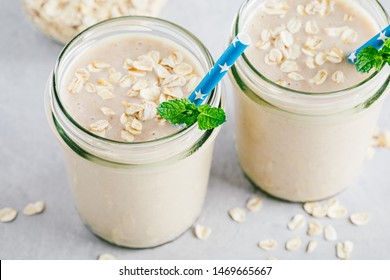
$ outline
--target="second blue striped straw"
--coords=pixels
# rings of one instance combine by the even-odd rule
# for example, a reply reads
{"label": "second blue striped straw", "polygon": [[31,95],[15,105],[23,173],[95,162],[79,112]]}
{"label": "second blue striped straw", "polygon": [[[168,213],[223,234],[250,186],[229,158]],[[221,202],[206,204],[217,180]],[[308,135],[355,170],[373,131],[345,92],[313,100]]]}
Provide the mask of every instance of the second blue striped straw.
{"label": "second blue striped straw", "polygon": [[390,38],[390,25],[384,29],[370,40],[358,49],[356,51],[352,52],[347,55],[347,58],[349,62],[355,64],[357,60],[357,57],[361,50],[365,48],[370,46],[375,48],[379,50],[381,49],[386,41],[386,40]]}
{"label": "second blue striped straw", "polygon": [[196,88],[191,94],[191,95],[187,98],[197,106],[201,105],[212,91],[222,79],[237,60],[251,43],[251,40],[249,36],[243,33],[239,33],[235,38],[227,49],[217,61],[213,67],[203,79]]}

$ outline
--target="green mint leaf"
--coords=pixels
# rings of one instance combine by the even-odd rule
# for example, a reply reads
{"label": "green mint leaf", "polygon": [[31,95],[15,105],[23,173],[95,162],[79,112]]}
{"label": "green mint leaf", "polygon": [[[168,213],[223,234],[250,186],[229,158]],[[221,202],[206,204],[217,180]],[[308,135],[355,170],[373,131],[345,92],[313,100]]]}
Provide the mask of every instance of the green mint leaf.
{"label": "green mint leaf", "polygon": [[368,73],[375,68],[379,72],[387,62],[390,66],[390,40],[386,40],[381,50],[378,50],[371,46],[363,49],[357,56],[356,68],[358,72]]}
{"label": "green mint leaf", "polygon": [[364,49],[359,53],[357,57],[356,68],[358,72],[365,73],[369,73],[374,67],[378,70],[380,70],[384,64],[384,60],[381,53],[376,49],[375,48],[370,46]]}
{"label": "green mint leaf", "polygon": [[381,56],[382,55],[385,55],[390,56],[390,40],[386,40],[385,44],[384,45],[380,51]]}
{"label": "green mint leaf", "polygon": [[196,122],[198,117],[199,113],[195,105],[186,99],[176,99],[161,103],[158,108],[158,112],[161,117],[167,120],[172,124],[185,124],[189,126]]}
{"label": "green mint leaf", "polygon": [[215,128],[221,125],[225,122],[226,122],[226,115],[223,109],[219,108],[213,108],[208,105],[209,104],[205,104],[200,106],[199,105],[198,109],[200,113],[198,117],[198,123],[199,129],[203,130],[207,130]]}
{"label": "green mint leaf", "polygon": [[385,56],[384,57],[384,61],[390,65],[390,54]]}
{"label": "green mint leaf", "polygon": [[198,121],[198,127],[202,130],[206,130],[213,129],[223,124],[226,120],[226,115],[223,109],[210,107],[208,104],[202,105],[197,108],[195,104],[191,102],[187,99],[176,99],[161,103],[157,110],[160,116],[165,119],[169,121],[172,125],[181,124],[186,124],[188,127]]}
{"label": "green mint leaf", "polygon": [[380,51],[380,53],[382,56],[385,62],[389,64],[390,66],[390,40],[386,40],[386,41],[383,47]]}

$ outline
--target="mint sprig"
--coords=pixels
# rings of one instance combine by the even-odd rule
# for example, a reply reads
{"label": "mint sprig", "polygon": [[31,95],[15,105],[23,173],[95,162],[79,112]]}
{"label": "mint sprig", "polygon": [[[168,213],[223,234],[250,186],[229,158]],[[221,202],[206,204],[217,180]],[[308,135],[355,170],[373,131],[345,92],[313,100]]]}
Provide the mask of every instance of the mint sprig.
{"label": "mint sprig", "polygon": [[198,116],[198,125],[201,130],[207,130],[215,128],[221,125],[225,122],[226,122],[226,115],[223,109],[219,108],[214,108],[207,104],[205,104],[198,107],[198,111],[201,113]]}
{"label": "mint sprig", "polygon": [[360,51],[357,57],[356,68],[358,72],[364,73],[368,73],[375,68],[379,72],[384,66],[387,62],[390,66],[390,40],[387,40],[381,50],[377,50],[377,49],[371,46],[367,47]]}
{"label": "mint sprig", "polygon": [[158,112],[161,117],[169,121],[172,125],[184,124],[188,126],[194,124],[197,120],[199,129],[204,130],[208,130],[213,129],[223,124],[226,120],[226,115],[223,109],[219,108],[214,108],[207,104],[202,105],[198,107],[187,99],[174,99],[169,101],[161,103],[158,108]]}

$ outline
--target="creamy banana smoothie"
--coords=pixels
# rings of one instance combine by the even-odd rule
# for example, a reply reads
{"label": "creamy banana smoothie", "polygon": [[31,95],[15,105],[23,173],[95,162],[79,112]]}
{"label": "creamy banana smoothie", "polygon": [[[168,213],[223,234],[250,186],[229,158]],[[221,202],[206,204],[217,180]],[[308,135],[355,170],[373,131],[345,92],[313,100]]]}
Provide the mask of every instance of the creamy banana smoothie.
{"label": "creamy banana smoothie", "polygon": [[[212,67],[213,62],[207,50],[189,33],[167,22],[155,19],[138,17],[129,17],[108,21],[95,26],[81,34],[65,48],[57,63],[52,81],[47,86],[47,106],[50,122],[63,148],[69,180],[77,209],[83,221],[95,234],[112,243],[123,246],[137,248],[153,247],[172,240],[191,227],[201,210],[207,187],[215,137],[219,130],[201,131],[196,127],[173,126],[157,115],[157,106],[165,101],[177,98],[186,98],[198,84],[203,74]],[[214,107],[222,106],[220,89],[216,88],[207,102]]]}
{"label": "creamy banana smoothie", "polygon": [[267,1],[252,0],[245,3],[241,9],[235,23],[234,32],[246,32],[256,44],[250,46],[241,60],[233,67],[231,76],[236,89],[235,97],[237,146],[238,156],[243,170],[252,181],[263,190],[277,197],[292,201],[307,201],[324,199],[336,194],[349,185],[358,174],[369,146],[388,84],[389,69],[385,68],[380,73],[360,74],[345,58],[348,53],[354,51],[388,24],[388,17],[376,1],[331,0],[311,1],[313,0]]}
{"label": "creamy banana smoothie", "polygon": [[188,51],[166,39],[160,37],[144,35],[117,35],[97,43],[74,60],[65,74],[60,93],[63,106],[72,118],[80,125],[91,132],[99,136],[117,141],[130,142],[141,142],[150,141],[166,137],[180,130],[181,126],[173,126],[157,115],[157,106],[163,102],[177,98],[187,98],[200,81],[203,71],[199,63]]}

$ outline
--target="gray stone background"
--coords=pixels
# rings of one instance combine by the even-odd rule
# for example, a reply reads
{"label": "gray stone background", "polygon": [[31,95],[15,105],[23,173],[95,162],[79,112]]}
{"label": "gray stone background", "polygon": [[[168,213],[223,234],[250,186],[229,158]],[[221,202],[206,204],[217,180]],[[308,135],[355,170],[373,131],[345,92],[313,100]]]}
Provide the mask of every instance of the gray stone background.
{"label": "gray stone background", "polygon": [[[121,259],[266,259],[272,256],[281,259],[335,259],[335,242],[324,241],[322,237],[317,237],[320,245],[313,254],[305,254],[305,247],[309,239],[302,228],[299,232],[289,232],[285,226],[293,214],[303,213],[301,205],[275,200],[255,190],[240,170],[234,150],[234,133],[231,120],[225,125],[217,141],[207,198],[198,222],[212,227],[213,233],[207,241],[196,240],[190,230],[173,242],[154,249],[134,250],[114,247],[94,236],[81,222],[72,203],[60,148],[50,130],[45,117],[43,105],[44,85],[62,47],[33,30],[23,15],[18,1],[0,0],[0,177],[0,208],[14,207],[21,213],[13,223],[0,223],[0,259],[95,259],[100,253],[110,253]],[[341,240],[352,240],[356,245],[351,259],[390,259],[390,208],[389,204],[390,192],[390,150],[379,150],[373,160],[367,162],[358,180],[339,196],[340,201],[352,212],[368,211],[372,215],[368,225],[361,227],[352,226],[346,219],[338,220],[323,219],[321,223],[334,225]],[[162,17],[181,25],[199,37],[210,50],[215,58],[222,52],[230,30],[232,20],[243,0],[169,0]],[[238,224],[229,219],[227,212],[232,207],[244,207],[247,199],[256,192],[264,198],[264,207],[260,212],[248,214],[246,223]],[[44,199],[48,209],[41,215],[26,218],[21,212],[27,203]],[[302,236],[304,246],[294,252],[284,251],[284,242],[296,235]],[[271,253],[264,252],[257,247],[258,240],[273,238],[279,242],[279,247]],[[380,127],[390,129],[390,100],[386,101],[380,120]],[[226,78],[226,86],[229,105],[228,116],[232,119],[232,89],[230,83]],[[381,0],[385,7],[390,11],[390,1]]]}

